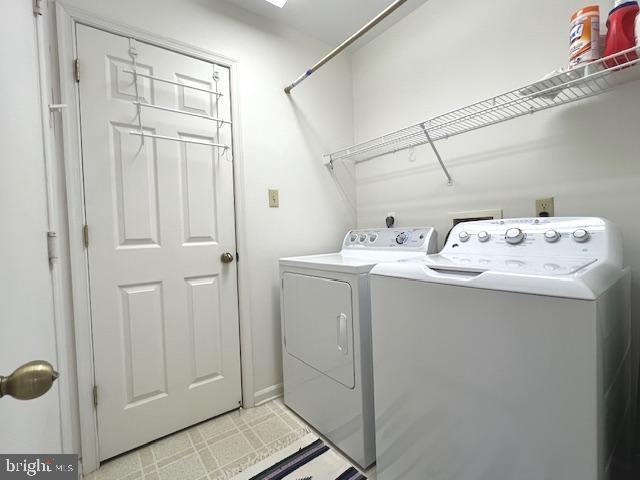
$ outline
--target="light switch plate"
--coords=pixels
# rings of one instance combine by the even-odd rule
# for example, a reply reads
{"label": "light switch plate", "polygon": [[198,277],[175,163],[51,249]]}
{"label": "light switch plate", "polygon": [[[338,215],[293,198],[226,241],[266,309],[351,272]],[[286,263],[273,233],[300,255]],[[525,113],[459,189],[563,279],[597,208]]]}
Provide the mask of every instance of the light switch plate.
{"label": "light switch plate", "polygon": [[554,198],[549,196],[549,198],[539,199],[536,200],[536,217],[554,217]]}
{"label": "light switch plate", "polygon": [[279,208],[279,190],[275,189],[269,189],[268,191],[269,203],[269,207],[272,208]]}

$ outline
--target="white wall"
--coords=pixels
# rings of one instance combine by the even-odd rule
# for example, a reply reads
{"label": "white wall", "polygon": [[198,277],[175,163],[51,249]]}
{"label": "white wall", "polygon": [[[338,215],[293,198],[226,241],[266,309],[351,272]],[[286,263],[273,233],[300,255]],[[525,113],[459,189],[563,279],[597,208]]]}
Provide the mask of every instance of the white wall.
{"label": "white wall", "polygon": [[[554,195],[557,216],[584,215],[603,216],[621,225],[624,233],[625,260],[633,269],[633,316],[640,323],[640,160],[639,156],[640,84],[632,84],[591,100],[527,117],[441,142],[437,144],[456,182],[454,187],[448,187],[429,147],[417,148],[415,161],[410,163],[408,150],[358,165],[358,224],[363,227],[383,225],[386,212],[395,211],[401,225],[423,224],[436,226],[442,241],[448,230],[447,212],[502,208],[505,217],[534,216],[535,199]],[[569,16],[586,3],[582,0],[542,0],[534,4],[524,0],[493,0],[489,2],[450,2],[446,0],[431,0],[353,55],[354,120],[356,141],[365,140],[525,84],[535,80],[567,63]],[[608,2],[599,2],[605,15],[610,6]]]}
{"label": "white wall", "polygon": [[[242,355],[253,355],[255,369],[253,394],[258,391],[257,401],[277,389],[282,382],[277,261],[278,257],[334,250],[339,246],[345,231],[355,224],[354,190],[346,178],[337,184],[322,163],[322,154],[353,142],[351,81],[349,57],[339,58],[288,98],[282,88],[328,50],[329,46],[292,30],[267,21],[223,1],[212,0],[68,0],[61,3],[82,9],[94,15],[205,49],[238,60],[240,69],[239,97],[241,122],[234,127],[234,134],[241,134],[245,181],[244,211],[248,236],[248,252],[241,252],[241,262],[249,262],[251,267],[250,289],[254,347],[253,352],[243,351]],[[280,209],[268,209],[267,188],[280,188]]]}

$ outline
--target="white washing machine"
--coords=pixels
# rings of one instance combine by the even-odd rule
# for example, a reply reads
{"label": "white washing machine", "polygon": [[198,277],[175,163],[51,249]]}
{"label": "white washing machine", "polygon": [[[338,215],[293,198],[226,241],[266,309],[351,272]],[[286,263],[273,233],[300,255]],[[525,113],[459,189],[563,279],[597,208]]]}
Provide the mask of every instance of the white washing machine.
{"label": "white washing machine", "polygon": [[424,257],[436,248],[436,232],[431,228],[409,228],[405,229],[362,230],[352,231],[347,234],[340,252],[331,254],[280,259],[283,348],[284,394],[285,404],[297,413],[364,469],[375,461],[375,436],[374,427],[369,284],[369,272],[380,260],[389,262],[409,258]]}
{"label": "white washing machine", "polygon": [[454,228],[442,252],[418,261],[378,264],[371,273],[372,318],[378,480],[601,480],[607,478],[613,453],[620,444],[633,401],[631,394],[629,272],[623,268],[621,234],[616,226],[600,218],[542,218],[462,223]]}

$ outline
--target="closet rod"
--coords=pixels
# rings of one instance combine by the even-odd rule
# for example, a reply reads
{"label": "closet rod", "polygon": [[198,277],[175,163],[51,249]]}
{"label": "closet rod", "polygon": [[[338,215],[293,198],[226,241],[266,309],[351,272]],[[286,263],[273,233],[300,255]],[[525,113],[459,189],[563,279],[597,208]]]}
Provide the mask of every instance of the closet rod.
{"label": "closet rod", "polygon": [[357,40],[363,36],[378,24],[391,14],[398,8],[408,0],[396,0],[373,19],[323,58],[312,67],[308,69],[297,79],[291,84],[284,88],[284,92],[289,95],[294,88],[332,59],[348,47]]}
{"label": "closet rod", "polygon": [[146,133],[142,131],[136,131],[134,130],[129,132],[132,135],[140,136],[144,138],[151,138],[160,139],[178,142],[187,144],[191,144],[207,146],[225,149],[229,149],[228,145],[219,144],[210,142],[199,141],[195,140],[190,140],[178,137],[174,137],[161,135],[153,134]]}

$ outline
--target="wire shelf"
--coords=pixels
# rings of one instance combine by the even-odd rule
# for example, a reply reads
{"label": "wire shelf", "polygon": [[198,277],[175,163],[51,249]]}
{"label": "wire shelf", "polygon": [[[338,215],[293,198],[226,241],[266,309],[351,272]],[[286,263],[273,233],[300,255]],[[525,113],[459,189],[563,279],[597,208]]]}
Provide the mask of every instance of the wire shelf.
{"label": "wire shelf", "polygon": [[639,69],[630,68],[640,63],[640,47],[636,47],[576,68],[556,74],[534,83],[449,112],[400,130],[348,148],[326,155],[325,160],[331,165],[337,161],[351,161],[359,163],[402,150],[434,142],[558,106],[564,105],[601,94],[614,87],[640,78]]}

